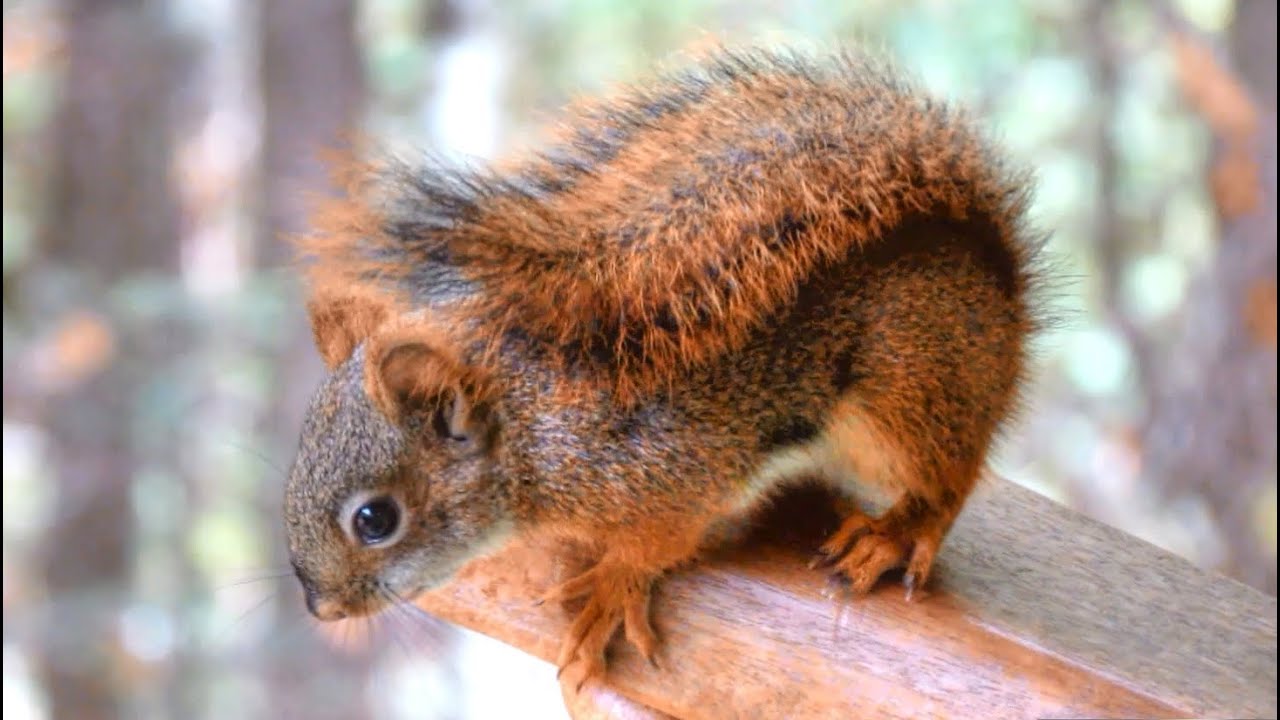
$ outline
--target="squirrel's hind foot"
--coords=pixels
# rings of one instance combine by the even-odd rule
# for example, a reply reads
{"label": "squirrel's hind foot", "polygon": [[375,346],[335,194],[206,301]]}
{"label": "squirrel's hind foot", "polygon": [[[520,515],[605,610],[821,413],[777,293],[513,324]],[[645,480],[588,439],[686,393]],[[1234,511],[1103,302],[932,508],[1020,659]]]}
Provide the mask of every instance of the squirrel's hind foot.
{"label": "squirrel's hind foot", "polygon": [[658,574],[604,561],[542,595],[541,602],[553,601],[566,602],[585,597],[586,603],[563,638],[556,663],[559,668],[558,676],[577,692],[587,680],[605,676],[605,649],[619,628],[623,627],[626,638],[652,666],[657,667],[656,654],[659,643],[649,619],[649,602],[652,586]]}
{"label": "squirrel's hind foot", "polygon": [[903,580],[908,602],[925,583],[946,527],[944,516],[919,498],[909,496],[903,498],[879,518],[873,518],[857,510],[844,520],[840,528],[820,547],[818,555],[811,564],[811,568],[831,569],[833,578],[855,595],[863,595],[869,592],[882,575],[892,570],[906,568]]}

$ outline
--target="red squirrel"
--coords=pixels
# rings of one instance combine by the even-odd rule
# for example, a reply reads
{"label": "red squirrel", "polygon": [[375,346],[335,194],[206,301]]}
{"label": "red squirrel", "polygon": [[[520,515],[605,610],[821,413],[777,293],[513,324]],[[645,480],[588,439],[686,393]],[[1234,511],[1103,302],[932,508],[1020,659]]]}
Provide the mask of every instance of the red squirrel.
{"label": "red squirrel", "polygon": [[892,489],[898,500],[877,518],[854,510],[818,550],[817,566],[864,594],[889,570],[902,567],[908,594],[925,583],[939,546],[978,479],[993,441],[1015,412],[1028,375],[1029,342],[1042,326],[1040,240],[1025,220],[1030,182],[1007,163],[964,113],[928,97],[879,61],[850,52],[827,58],[760,50],[720,51],[690,67],[573,107],[549,148],[488,170],[390,162],[356,172],[350,193],[329,203],[303,241],[315,343],[329,370],[308,411],[284,499],[290,554],[311,611],[323,620],[371,613],[445,583],[460,566],[516,535],[549,531],[595,548],[595,566],[546,593],[545,600],[587,599],[560,646],[558,664],[582,681],[605,674],[605,648],[618,630],[650,660],[658,647],[648,608],[651,589],[667,570],[694,557],[714,527],[750,512],[791,481],[816,477],[846,493],[860,480]]}

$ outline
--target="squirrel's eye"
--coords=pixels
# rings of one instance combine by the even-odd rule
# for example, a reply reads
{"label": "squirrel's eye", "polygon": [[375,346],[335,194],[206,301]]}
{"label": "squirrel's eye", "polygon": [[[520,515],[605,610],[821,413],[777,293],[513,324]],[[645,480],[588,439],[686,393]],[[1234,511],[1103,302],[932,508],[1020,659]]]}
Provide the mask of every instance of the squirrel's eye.
{"label": "squirrel's eye", "polygon": [[399,526],[400,518],[400,510],[395,500],[389,497],[378,497],[363,504],[355,511],[352,520],[354,534],[364,545],[374,545],[385,541],[395,533]]}

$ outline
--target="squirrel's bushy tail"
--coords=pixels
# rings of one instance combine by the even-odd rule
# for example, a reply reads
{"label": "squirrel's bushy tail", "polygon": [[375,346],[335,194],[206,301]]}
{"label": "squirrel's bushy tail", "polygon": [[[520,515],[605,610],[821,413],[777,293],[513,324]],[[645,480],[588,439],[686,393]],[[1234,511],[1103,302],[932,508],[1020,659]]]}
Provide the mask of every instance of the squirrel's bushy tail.
{"label": "squirrel's bushy tail", "polygon": [[378,290],[406,307],[421,307],[452,293],[461,298],[450,318],[475,339],[494,342],[512,331],[541,344],[570,365],[603,379],[625,395],[664,384],[677,372],[741,347],[753,330],[794,299],[800,285],[820,266],[878,241],[911,215],[936,216],[964,223],[1000,271],[1002,286],[1020,299],[1033,288],[1036,243],[1023,224],[1029,184],[1006,165],[963,114],[922,95],[878,61],[846,54],[827,61],[760,51],[722,52],[694,68],[575,109],[553,148],[502,173],[389,164],[366,173],[352,194],[337,204],[302,248],[313,256],[312,279],[335,295],[347,287]]}

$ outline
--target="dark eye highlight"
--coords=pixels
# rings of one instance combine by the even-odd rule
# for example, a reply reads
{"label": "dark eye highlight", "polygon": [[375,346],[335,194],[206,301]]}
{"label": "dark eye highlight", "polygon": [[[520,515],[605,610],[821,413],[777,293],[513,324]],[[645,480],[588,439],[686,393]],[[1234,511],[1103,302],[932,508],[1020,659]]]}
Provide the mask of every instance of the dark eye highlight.
{"label": "dark eye highlight", "polygon": [[393,535],[399,527],[401,514],[398,503],[391,497],[382,496],[372,499],[356,509],[352,518],[352,526],[355,537],[364,545],[375,545],[385,541]]}

